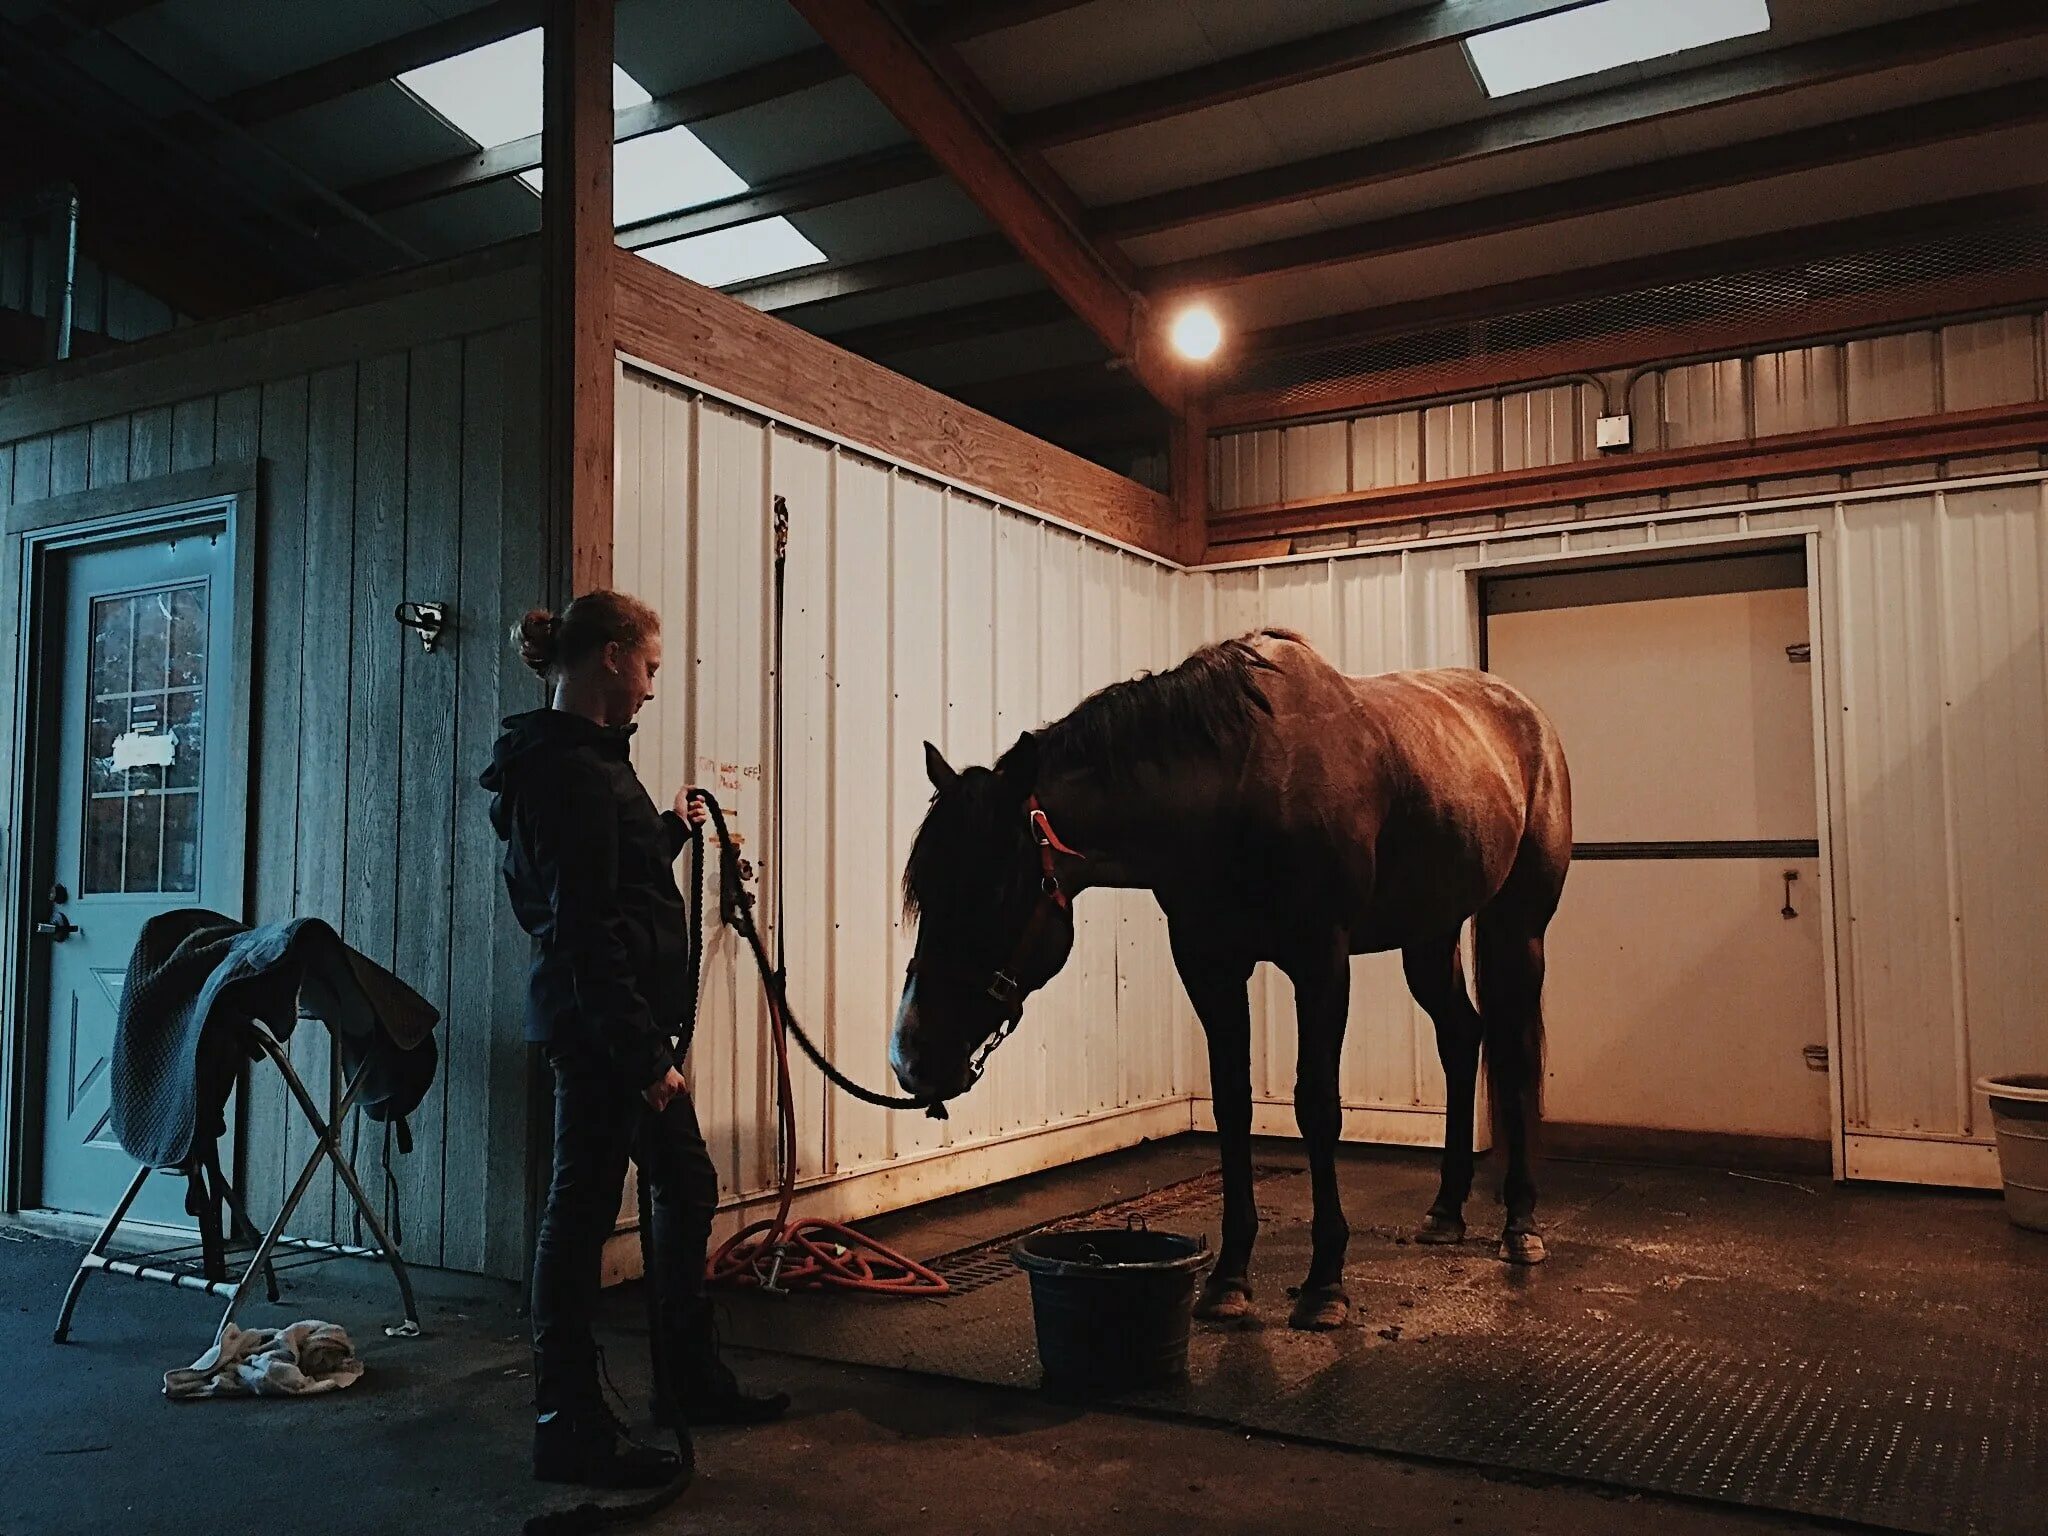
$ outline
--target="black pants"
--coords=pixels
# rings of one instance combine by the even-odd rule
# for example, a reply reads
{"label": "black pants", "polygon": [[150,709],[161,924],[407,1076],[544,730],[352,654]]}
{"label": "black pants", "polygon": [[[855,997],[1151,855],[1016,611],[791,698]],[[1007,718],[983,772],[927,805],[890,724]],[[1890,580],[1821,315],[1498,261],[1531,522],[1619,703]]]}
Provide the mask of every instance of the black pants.
{"label": "black pants", "polygon": [[717,1178],[688,1092],[679,1093],[660,1114],[649,1107],[637,1086],[622,1082],[607,1060],[587,1048],[556,1045],[546,1051],[555,1076],[555,1126],[551,1182],[538,1237],[532,1281],[532,1313],[537,1395],[542,1408],[561,1407],[594,1388],[596,1351],[592,1322],[600,1290],[603,1247],[617,1225],[628,1157],[636,1164],[651,1196],[653,1274],[647,1278],[659,1299],[659,1325],[671,1338],[685,1338],[699,1311],[709,1236],[718,1198]]}

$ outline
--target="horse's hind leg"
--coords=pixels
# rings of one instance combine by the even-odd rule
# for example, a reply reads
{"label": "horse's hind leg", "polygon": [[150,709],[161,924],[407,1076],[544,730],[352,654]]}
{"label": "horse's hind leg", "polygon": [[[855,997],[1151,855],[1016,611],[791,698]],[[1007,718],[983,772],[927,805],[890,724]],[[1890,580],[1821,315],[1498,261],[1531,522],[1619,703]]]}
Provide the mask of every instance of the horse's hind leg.
{"label": "horse's hind leg", "polygon": [[1446,1083],[1446,1120],[1439,1189],[1415,1236],[1425,1244],[1456,1244],[1466,1235],[1463,1208],[1473,1183],[1475,1098],[1482,1025],[1467,988],[1457,929],[1447,936],[1403,949],[1404,974],[1412,995],[1433,1021]]}
{"label": "horse's hind leg", "polygon": [[1483,1022],[1490,1098],[1496,1127],[1496,1139],[1505,1143],[1507,1163],[1502,1196],[1507,1213],[1499,1255],[1511,1263],[1540,1264],[1548,1254],[1535,1220],[1537,1197],[1530,1147],[1539,1113],[1543,1062],[1543,1027],[1541,999],[1545,963],[1543,934],[1554,899],[1538,910],[1499,898],[1478,916],[1476,930],[1480,1014]]}
{"label": "horse's hind leg", "polygon": [[1348,945],[1333,941],[1330,951],[1301,966],[1290,968],[1297,995],[1298,1039],[1295,1103],[1297,1124],[1304,1141],[1312,1176],[1312,1258],[1307,1278],[1297,1293],[1289,1324],[1296,1329],[1325,1330],[1341,1327],[1349,1317],[1350,1301],[1342,1281],[1350,1234],[1336,1177],[1336,1153],[1341,1131],[1340,1057],[1348,1017],[1350,974]]}

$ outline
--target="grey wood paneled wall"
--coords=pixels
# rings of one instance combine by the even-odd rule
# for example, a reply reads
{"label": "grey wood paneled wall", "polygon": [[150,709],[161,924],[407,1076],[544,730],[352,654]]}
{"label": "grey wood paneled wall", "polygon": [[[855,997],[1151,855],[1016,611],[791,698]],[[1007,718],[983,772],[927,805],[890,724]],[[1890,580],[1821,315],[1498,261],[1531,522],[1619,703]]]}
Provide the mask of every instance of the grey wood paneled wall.
{"label": "grey wood paneled wall", "polygon": [[[332,921],[352,944],[404,977],[443,1010],[441,1072],[413,1122],[414,1152],[392,1159],[404,1251],[415,1262],[512,1277],[528,1262],[529,1055],[520,1033],[528,944],[505,908],[485,796],[476,781],[504,713],[537,705],[540,691],[505,644],[512,620],[546,593],[539,322],[488,315],[489,329],[411,342],[366,324],[366,355],[0,443],[0,504],[223,463],[260,461],[249,904],[252,922],[313,915]],[[253,1068],[241,1126],[243,1179],[261,1220],[274,1212],[310,1143],[274,1071]],[[447,601],[455,627],[431,655],[392,616],[406,599]],[[324,1170],[293,1225],[300,1235],[344,1234],[350,1223]],[[326,1034],[315,1025],[295,1036],[293,1058],[319,1097],[328,1072]],[[372,1197],[382,1199],[381,1126],[362,1122],[359,1168]],[[190,379],[206,381],[214,354],[199,348],[190,357]],[[452,290],[436,329],[448,331],[464,297]]]}

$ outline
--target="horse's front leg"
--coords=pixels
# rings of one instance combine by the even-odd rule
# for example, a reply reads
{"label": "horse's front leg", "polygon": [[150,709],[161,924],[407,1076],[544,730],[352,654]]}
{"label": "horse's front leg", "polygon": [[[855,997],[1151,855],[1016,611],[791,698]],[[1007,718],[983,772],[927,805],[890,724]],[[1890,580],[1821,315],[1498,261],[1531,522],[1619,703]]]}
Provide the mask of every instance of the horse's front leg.
{"label": "horse's front leg", "polygon": [[1297,996],[1298,1042],[1295,1102],[1297,1124],[1305,1144],[1311,1172],[1313,1206],[1311,1266],[1289,1319],[1292,1328],[1324,1331],[1342,1326],[1349,1318],[1350,1302],[1343,1280],[1350,1230],[1342,1210],[1336,1170],[1336,1153],[1341,1131],[1340,1059],[1349,1006],[1350,969],[1347,944],[1333,941],[1330,950],[1304,965],[1290,969]]}
{"label": "horse's front leg", "polygon": [[1224,1205],[1221,1246],[1196,1303],[1195,1316],[1212,1321],[1239,1321],[1252,1312],[1249,1263],[1258,1228],[1251,1164],[1252,1089],[1250,1067],[1249,961],[1238,962],[1176,929],[1173,948],[1176,965],[1206,1035],[1213,1105],[1222,1167]]}

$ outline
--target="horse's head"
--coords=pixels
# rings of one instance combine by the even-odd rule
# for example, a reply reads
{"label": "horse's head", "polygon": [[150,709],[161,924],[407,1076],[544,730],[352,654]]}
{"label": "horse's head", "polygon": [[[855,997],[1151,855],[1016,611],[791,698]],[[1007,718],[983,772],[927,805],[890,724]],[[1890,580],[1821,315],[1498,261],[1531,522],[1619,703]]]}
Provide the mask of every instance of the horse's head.
{"label": "horse's head", "polygon": [[914,841],[904,876],[905,909],[918,918],[917,938],[891,1042],[891,1065],[905,1091],[923,1097],[952,1098],[972,1086],[975,1052],[1021,1017],[1025,998],[1057,974],[1073,946],[1073,923],[1067,897],[1054,880],[1030,814],[1038,766],[1035,740],[1027,734],[993,767],[954,771],[931,744],[925,743],[926,770],[936,793]]}

